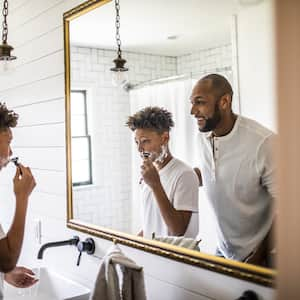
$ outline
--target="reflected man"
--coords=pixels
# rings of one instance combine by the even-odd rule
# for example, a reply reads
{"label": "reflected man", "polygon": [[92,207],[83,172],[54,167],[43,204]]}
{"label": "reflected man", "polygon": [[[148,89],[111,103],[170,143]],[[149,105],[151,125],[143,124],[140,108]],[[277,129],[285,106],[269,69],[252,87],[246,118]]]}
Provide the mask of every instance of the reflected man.
{"label": "reflected man", "polygon": [[198,232],[198,179],[196,173],[191,168],[181,161],[173,157],[169,149],[168,144],[170,138],[169,133],[174,124],[171,113],[162,108],[156,107],[146,107],[128,118],[126,125],[134,132],[136,145],[143,160],[141,167],[142,208],[143,212],[143,230],[138,234],[150,239],[153,232],[157,236],[182,236],[195,238]]}
{"label": "reflected man", "polygon": [[[25,221],[29,195],[30,195],[35,185],[35,181],[31,173],[31,169],[20,164],[18,164],[15,176],[13,180],[15,199],[16,197],[15,214],[11,225],[6,235],[4,233],[0,223],[0,299],[2,295],[2,284],[3,278],[11,284],[17,287],[29,287],[37,281],[32,271],[23,267],[15,267],[20,254],[24,233]],[[12,154],[11,146],[10,145],[13,138],[11,129],[17,125],[18,115],[12,111],[7,109],[5,104],[0,103],[0,170],[10,162],[10,157]]]}
{"label": "reflected man", "polygon": [[255,121],[233,113],[231,104],[233,93],[231,85],[223,76],[216,74],[211,74],[198,81],[193,89],[191,97],[191,113],[197,120],[199,131],[203,133],[199,137],[200,145],[199,167],[201,174],[203,188],[216,216],[218,241],[217,255],[236,260],[259,264],[264,264],[268,250],[268,242],[273,222],[272,204],[275,197],[275,185],[274,180],[275,166],[272,156],[272,147],[275,134]]}

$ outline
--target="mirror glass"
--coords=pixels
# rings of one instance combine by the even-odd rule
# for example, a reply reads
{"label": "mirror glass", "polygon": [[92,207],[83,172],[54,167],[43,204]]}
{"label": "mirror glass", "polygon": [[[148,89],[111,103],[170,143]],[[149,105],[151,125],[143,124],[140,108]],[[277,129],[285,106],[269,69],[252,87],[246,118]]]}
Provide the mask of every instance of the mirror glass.
{"label": "mirror glass", "polygon": [[[241,112],[240,76],[238,66],[237,33],[237,18],[243,10],[258,9],[261,1],[249,1],[225,0],[201,1],[197,0],[175,1],[152,1],[126,0],[120,2],[120,29],[122,57],[127,60],[125,67],[129,67],[127,84],[117,88],[112,81],[113,60],[117,57],[116,46],[115,3],[111,1],[70,21],[70,103],[72,194],[73,218],[91,224],[135,235],[142,229],[140,182],[140,171],[141,159],[136,147],[133,133],[125,124],[129,116],[147,106],[162,106],[172,113],[175,126],[171,129],[169,146],[173,156],[193,167],[197,166],[197,157],[199,157],[198,132],[197,122],[190,114],[190,95],[196,80],[210,73],[219,73],[227,78],[234,90],[233,111],[237,113]],[[199,187],[199,212],[197,220],[199,227],[200,250],[214,255],[216,247],[215,218],[204,192]]]}

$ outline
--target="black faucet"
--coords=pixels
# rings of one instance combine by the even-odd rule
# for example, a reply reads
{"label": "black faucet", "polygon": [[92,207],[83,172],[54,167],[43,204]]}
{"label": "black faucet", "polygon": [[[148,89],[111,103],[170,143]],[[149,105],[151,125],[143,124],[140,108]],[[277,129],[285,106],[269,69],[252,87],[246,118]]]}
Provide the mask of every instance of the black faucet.
{"label": "black faucet", "polygon": [[43,257],[44,250],[51,247],[57,247],[67,245],[73,245],[77,246],[78,242],[79,242],[79,238],[78,236],[74,236],[74,237],[68,240],[61,241],[55,242],[50,242],[43,245],[41,247],[39,250],[37,258],[40,259],[44,258]]}
{"label": "black faucet", "polygon": [[85,252],[90,255],[95,253],[95,243],[93,239],[92,238],[88,238],[84,241],[80,241],[77,245],[77,248],[79,252],[79,255],[77,261],[77,266],[79,266],[81,258],[82,252]]}
{"label": "black faucet", "polygon": [[244,292],[242,296],[241,296],[237,299],[235,300],[259,300],[259,298],[257,294],[253,291],[252,290],[248,290]]}

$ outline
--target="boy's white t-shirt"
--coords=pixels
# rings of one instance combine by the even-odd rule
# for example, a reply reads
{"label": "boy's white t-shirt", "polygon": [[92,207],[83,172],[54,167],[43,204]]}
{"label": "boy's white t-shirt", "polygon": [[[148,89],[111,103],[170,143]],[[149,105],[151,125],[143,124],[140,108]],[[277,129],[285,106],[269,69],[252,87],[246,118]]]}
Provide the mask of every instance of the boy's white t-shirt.
{"label": "boy's white t-shirt", "polygon": [[[159,170],[159,174],[161,183],[169,200],[175,209],[178,210],[191,211],[192,215],[187,229],[184,235],[186,237],[196,238],[198,231],[198,195],[199,183],[198,178],[193,169],[181,161],[173,157],[168,164],[163,169]],[[164,221],[157,203],[157,201],[150,187],[145,183],[143,183],[142,188],[141,195],[143,203],[142,207],[143,225],[143,237],[151,239],[153,233],[157,236],[167,236],[169,235],[167,226]]]}

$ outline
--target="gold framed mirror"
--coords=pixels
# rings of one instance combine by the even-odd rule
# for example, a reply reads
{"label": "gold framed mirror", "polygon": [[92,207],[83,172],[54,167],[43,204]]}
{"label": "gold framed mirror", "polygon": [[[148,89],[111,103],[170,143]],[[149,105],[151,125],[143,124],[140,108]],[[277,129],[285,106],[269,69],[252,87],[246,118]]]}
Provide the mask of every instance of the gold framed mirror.
{"label": "gold framed mirror", "polygon": [[[181,35],[171,30],[166,41],[161,41],[164,46],[164,55],[155,48],[156,44],[152,40],[153,48],[148,44],[148,50],[143,48],[142,58],[155,68],[149,70],[148,75],[132,76],[132,81],[125,91],[118,92],[109,90],[108,86],[103,86],[96,90],[93,82],[102,80],[109,82],[109,68],[116,53],[115,46],[105,32],[114,39],[114,21],[113,2],[109,0],[89,0],[64,13],[65,87],[66,133],[67,191],[67,227],[102,238],[189,264],[266,286],[272,286],[275,275],[274,270],[226,259],[198,251],[192,250],[161,242],[140,237],[135,234],[138,221],[134,219],[128,226],[128,218],[136,213],[137,208],[134,204],[131,211],[127,211],[126,204],[114,206],[112,200],[120,196],[115,193],[116,185],[111,184],[109,189],[102,194],[93,193],[97,187],[97,181],[105,181],[108,177],[104,171],[102,175],[94,174],[93,165],[97,165],[100,170],[107,170],[115,168],[106,161],[97,161],[96,156],[106,157],[107,152],[101,150],[106,146],[108,153],[113,146],[107,139],[91,150],[91,136],[87,130],[91,123],[96,124],[102,118],[103,114],[107,114],[106,125],[110,127],[113,121],[122,129],[122,135],[131,140],[130,133],[125,127],[123,118],[119,123],[118,116],[119,112],[130,114],[123,106],[118,107],[111,101],[107,102],[99,101],[88,108],[90,99],[95,98],[112,100],[111,93],[120,98],[124,97],[123,93],[128,93],[128,89],[133,89],[147,81],[154,81],[162,77],[166,77],[171,80],[178,70],[178,66],[174,68],[172,55],[167,48],[167,44],[174,42]],[[224,74],[231,81],[233,86],[238,89],[238,83],[234,79],[236,75],[233,69],[225,64],[214,69],[209,67],[203,72],[194,73],[198,76],[213,70]],[[126,45],[126,35],[122,38],[128,57],[128,64],[130,68],[130,60],[136,60],[138,52],[134,41],[130,41],[133,49]],[[115,180],[122,181],[126,188],[138,180],[137,175],[132,175],[133,179],[124,178],[124,174],[120,177],[116,176]],[[229,48],[226,41],[232,37],[227,31],[222,42],[225,46],[220,51],[228,52]],[[183,59],[190,50],[177,44],[174,47],[180,52]],[[112,150],[114,159],[122,166],[123,152],[116,153]],[[78,20],[87,19],[90,13],[89,29],[85,28]],[[104,137],[109,134],[103,130],[99,133],[96,125],[92,133]],[[94,115],[92,120],[87,120],[87,116],[92,111],[102,112],[100,116]],[[87,199],[91,199],[98,204],[97,208],[91,205],[89,213]],[[96,41],[93,46],[88,46],[88,39],[91,35]],[[131,194],[124,188],[120,190],[129,200]],[[79,201],[79,196],[83,190],[89,190],[87,194]],[[82,164],[75,165],[74,157],[80,157]],[[182,8],[189,5],[178,0],[181,6],[177,10],[183,11]],[[102,20],[102,27],[96,27],[95,19]],[[76,142],[84,150],[75,153]],[[89,61],[80,61],[88,52],[90,56]],[[137,26],[130,27],[122,17],[121,23],[129,27],[128,31]],[[226,14],[232,14],[233,4],[226,10]],[[100,213],[110,209],[114,216]],[[78,99],[79,105],[71,104],[71,99]],[[146,15],[137,16],[138,21],[145,20]],[[98,64],[99,56],[103,57],[104,65]],[[86,74],[84,65],[91,69],[91,74]],[[212,47],[215,41],[209,40],[207,48]],[[164,70],[159,69],[157,61],[164,66]],[[187,46],[189,43],[183,39],[180,43]],[[98,209],[100,215],[90,216]],[[235,109],[239,112],[239,104],[237,100]],[[102,12],[101,18],[96,14],[97,10]],[[131,172],[126,164],[125,173]],[[193,45],[191,46],[201,49],[201,45]],[[108,223],[116,216],[116,222]],[[84,42],[80,41],[80,37],[87,38]],[[132,153],[127,152],[127,161]],[[104,194],[109,203],[104,203]],[[167,20],[165,20],[166,29],[169,25]],[[75,130],[80,132],[75,136]],[[125,5],[126,1],[120,5]]]}

